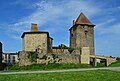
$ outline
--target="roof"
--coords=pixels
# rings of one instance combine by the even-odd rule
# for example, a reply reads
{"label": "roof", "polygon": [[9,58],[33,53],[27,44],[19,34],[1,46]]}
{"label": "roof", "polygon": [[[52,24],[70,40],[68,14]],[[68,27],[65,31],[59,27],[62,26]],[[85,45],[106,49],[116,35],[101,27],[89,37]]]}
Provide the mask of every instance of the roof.
{"label": "roof", "polygon": [[52,40],[54,39],[52,37],[48,37]]}
{"label": "roof", "polygon": [[2,53],[5,54],[16,55],[18,55],[18,53]]}
{"label": "roof", "polygon": [[45,31],[40,31],[36,32],[24,32],[21,37],[22,38],[24,38],[25,34],[43,34],[44,33],[48,35],[49,37],[49,33]]}
{"label": "roof", "polygon": [[95,25],[91,23],[85,15],[81,12],[77,19],[76,18],[75,25],[78,24],[82,24],[85,25],[83,24],[88,25]]}
{"label": "roof", "polygon": [[76,25],[88,25],[94,27],[95,25],[91,23],[85,15],[81,12],[77,19],[76,20],[75,22],[73,19],[73,26],[68,30],[70,30],[74,27],[76,27]]}

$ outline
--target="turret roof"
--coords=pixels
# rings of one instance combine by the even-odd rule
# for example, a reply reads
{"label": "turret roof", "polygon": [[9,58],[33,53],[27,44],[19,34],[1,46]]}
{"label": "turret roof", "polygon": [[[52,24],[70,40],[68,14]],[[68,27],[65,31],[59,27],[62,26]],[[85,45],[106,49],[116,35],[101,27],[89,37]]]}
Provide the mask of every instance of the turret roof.
{"label": "turret roof", "polygon": [[81,24],[90,25],[95,25],[91,23],[85,15],[81,12],[77,19],[76,18],[75,25],[77,24]]}

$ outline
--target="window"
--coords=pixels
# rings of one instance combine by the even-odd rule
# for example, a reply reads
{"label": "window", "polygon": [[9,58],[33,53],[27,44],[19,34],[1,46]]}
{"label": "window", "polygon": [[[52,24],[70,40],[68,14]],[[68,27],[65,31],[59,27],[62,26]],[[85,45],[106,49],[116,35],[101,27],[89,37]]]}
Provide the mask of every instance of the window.
{"label": "window", "polygon": [[73,34],[71,34],[71,37],[73,37]]}

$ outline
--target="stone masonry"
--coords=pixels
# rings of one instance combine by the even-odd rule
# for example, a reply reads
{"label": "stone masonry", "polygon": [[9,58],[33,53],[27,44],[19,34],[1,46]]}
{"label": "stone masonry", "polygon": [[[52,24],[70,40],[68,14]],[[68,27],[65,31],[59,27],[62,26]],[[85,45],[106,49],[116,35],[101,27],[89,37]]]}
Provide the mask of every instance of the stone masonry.
{"label": "stone masonry", "polygon": [[[80,13],[80,14],[76,20],[74,21],[73,22],[73,26],[69,29],[70,33],[70,47],[74,48],[75,49],[71,55],[68,51],[68,49],[64,49],[64,51],[63,51],[58,47],[52,47],[52,41],[53,39],[49,36],[49,32],[43,31],[39,31],[37,25],[38,24],[32,24],[31,31],[29,32],[24,32],[22,35],[23,46],[23,50],[20,54],[19,59],[20,57],[20,65],[28,65],[32,64],[27,57],[26,51],[31,51],[38,52],[39,54],[39,58],[42,54],[46,56],[47,56],[48,60],[42,59],[42,60],[38,58],[36,63],[44,63],[54,58],[50,57],[53,55],[51,54],[56,54],[59,58],[60,59],[61,59],[59,63],[73,63],[90,64],[91,58],[96,59],[96,57],[94,51],[94,27],[95,25],[91,23],[83,13]],[[111,58],[107,61],[105,62],[110,62],[106,64],[108,64],[112,62],[111,59],[113,60],[115,59]],[[51,60],[50,62],[52,62]]]}
{"label": "stone masonry", "polygon": [[49,37],[49,33],[45,31],[38,31],[37,24],[32,24],[31,31],[29,32],[24,32],[22,36],[23,46],[23,50],[26,51],[35,51],[41,53],[48,54],[46,53],[51,53],[52,51],[52,39],[53,38]]}
{"label": "stone masonry", "polygon": [[73,21],[73,26],[69,29],[70,31],[70,47],[72,47],[76,49],[75,52],[77,54],[81,54],[82,52],[82,47],[89,47],[90,49],[90,55],[94,55],[94,27],[95,25],[91,23],[83,13],[81,13],[78,17],[76,21]]}

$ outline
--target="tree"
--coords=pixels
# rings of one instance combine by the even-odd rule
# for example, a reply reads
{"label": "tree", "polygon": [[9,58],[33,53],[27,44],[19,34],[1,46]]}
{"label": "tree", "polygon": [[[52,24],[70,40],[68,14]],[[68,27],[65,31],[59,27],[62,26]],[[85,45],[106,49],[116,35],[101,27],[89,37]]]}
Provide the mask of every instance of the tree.
{"label": "tree", "polygon": [[74,48],[70,47],[69,46],[68,50],[70,54],[75,50]]}
{"label": "tree", "polygon": [[67,45],[61,44],[58,46],[60,49],[61,53],[62,53],[65,51],[63,50],[69,48],[66,46]]}

